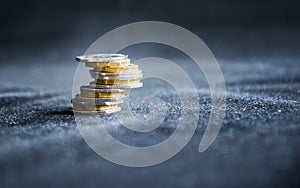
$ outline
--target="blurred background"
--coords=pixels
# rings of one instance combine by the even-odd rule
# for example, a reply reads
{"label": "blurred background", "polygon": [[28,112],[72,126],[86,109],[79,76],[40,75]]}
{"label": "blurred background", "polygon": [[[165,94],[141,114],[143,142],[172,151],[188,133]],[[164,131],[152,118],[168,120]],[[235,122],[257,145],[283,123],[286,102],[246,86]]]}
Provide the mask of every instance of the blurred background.
{"label": "blurred background", "polygon": [[1,34],[1,64],[8,59],[38,58],[56,60],[83,53],[92,42],[106,32],[128,23],[140,21],[163,21],[173,23],[186,28],[195,33],[207,43],[217,57],[255,56],[260,55],[265,56],[276,55],[285,56],[298,55],[299,40],[298,35],[300,18],[298,1],[267,0],[263,1],[256,0],[252,1],[237,1],[233,0],[225,1],[219,0],[205,1],[191,0],[187,1],[173,0],[158,1],[160,0],[129,1],[113,0],[92,1],[66,0],[40,1],[28,0],[24,1],[20,0],[7,1],[3,0],[1,4],[1,21],[2,25]]}
{"label": "blurred background", "polygon": [[[299,56],[299,21],[300,17],[298,1],[269,0],[265,1],[236,1],[232,0],[226,1],[219,0],[205,1],[192,0],[186,1],[174,0],[146,0],[142,1],[134,0],[130,1],[108,0],[95,1],[63,0],[46,1],[24,0],[3,0],[0,9],[2,27],[0,31],[0,62],[2,66],[10,67],[13,63],[25,66],[44,63],[46,61],[52,65],[69,66],[68,71],[63,73],[71,81],[76,67],[74,56],[82,54],[98,38],[106,32],[128,23],[140,21],[164,21],[179,25],[198,35],[209,47],[217,59],[234,58],[273,58],[278,57],[287,59],[293,57]],[[137,53],[145,56],[154,55],[161,52],[155,48],[149,50],[146,46]],[[11,75],[2,74],[3,78]],[[67,87],[71,83],[65,82]]]}
{"label": "blurred background", "polygon": [[[69,186],[98,186],[115,187],[119,186],[142,187],[163,187],[167,186],[192,187],[208,186],[219,187],[248,187],[256,186],[271,187],[299,186],[299,162],[300,109],[299,105],[300,85],[299,63],[300,41],[300,1],[284,0],[253,0],[249,1],[227,0],[132,0],[128,1],[114,0],[83,1],[75,0],[3,0],[0,4],[0,20],[2,26],[0,32],[0,144],[0,187]],[[211,148],[204,153],[197,153],[197,148],[209,116],[209,90],[206,85],[199,89],[204,116],[199,122],[197,133],[187,147],[172,159],[160,165],[142,169],[134,169],[117,166],[103,159],[91,150],[80,136],[73,118],[66,110],[70,105],[72,83],[76,68],[75,56],[83,54],[90,45],[103,34],[122,25],[140,21],[160,21],[169,22],[183,27],[198,35],[208,46],[219,62],[223,71],[228,92],[227,111],[223,127]],[[165,47],[146,45],[134,47],[130,54],[133,59],[150,56],[171,58],[176,54],[179,58],[183,56]],[[151,139],[160,139],[166,128],[157,130],[162,134]],[[202,75],[195,74],[190,76],[198,77]]]}

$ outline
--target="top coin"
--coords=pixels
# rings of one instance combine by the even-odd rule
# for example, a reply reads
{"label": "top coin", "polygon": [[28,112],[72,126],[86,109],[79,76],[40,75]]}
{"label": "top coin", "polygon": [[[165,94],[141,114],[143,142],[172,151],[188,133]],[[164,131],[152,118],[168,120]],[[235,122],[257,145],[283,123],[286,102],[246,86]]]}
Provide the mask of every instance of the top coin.
{"label": "top coin", "polygon": [[96,63],[109,62],[115,62],[124,60],[128,59],[128,57],[127,55],[119,54],[89,54],[91,55],[87,55],[77,56],[75,59],[80,62],[84,62],[87,63],[92,62]]}

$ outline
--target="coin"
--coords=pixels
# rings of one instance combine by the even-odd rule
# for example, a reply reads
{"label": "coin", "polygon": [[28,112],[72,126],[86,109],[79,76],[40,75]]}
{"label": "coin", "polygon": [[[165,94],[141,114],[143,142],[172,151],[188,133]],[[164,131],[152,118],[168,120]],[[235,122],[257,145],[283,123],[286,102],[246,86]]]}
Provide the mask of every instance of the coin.
{"label": "coin", "polygon": [[93,88],[98,88],[103,89],[101,88],[105,89],[103,88],[110,89],[118,89],[116,88],[123,89],[128,89],[139,88],[143,86],[143,83],[142,82],[132,83],[134,84],[120,85],[100,85],[95,83],[97,82],[93,81],[91,83],[90,81],[90,86],[95,87]]}
{"label": "coin", "polygon": [[89,71],[91,76],[126,76],[137,75],[141,75],[142,77],[142,71],[140,70],[138,70],[130,72],[105,72],[97,71],[94,69],[93,69]]}
{"label": "coin", "polygon": [[96,84],[103,85],[110,85],[121,86],[132,85],[137,84],[141,81],[139,79],[123,80],[114,80],[116,79],[109,80],[97,79],[95,80]]}
{"label": "coin", "polygon": [[119,105],[96,105],[93,103],[83,102],[75,101],[73,100],[72,102],[73,106],[73,110],[80,111],[104,111],[102,112],[116,109],[120,108],[117,106]]}
{"label": "coin", "polygon": [[77,94],[75,98],[70,101],[73,102],[73,101],[80,102],[85,102],[96,105],[102,105],[106,106],[111,105],[117,105],[124,102],[123,101],[121,98],[89,98],[81,97],[81,96]]}
{"label": "coin", "polygon": [[80,62],[113,62],[122,60],[127,59],[128,59],[128,57],[127,55],[119,54],[89,54],[91,55],[87,55],[77,56],[75,59]]}
{"label": "coin", "polygon": [[92,74],[91,77],[94,78],[98,80],[131,80],[138,79],[142,78],[142,73],[137,73],[139,74],[130,74],[126,75],[112,76],[103,76],[95,74]]}
{"label": "coin", "polygon": [[77,56],[75,59],[80,62],[84,62],[85,63],[87,67],[104,67],[108,66],[113,67],[120,67],[126,66],[130,64],[130,59],[126,56],[122,54],[93,54],[89,55]]}
{"label": "coin", "polygon": [[143,75],[137,64],[131,64],[129,59],[127,55],[119,54],[92,54],[88,55],[84,55],[75,57],[77,61],[85,63],[85,66],[92,68],[90,71],[90,76],[96,80],[89,83],[89,85],[84,85],[80,87],[80,94],[77,94],[71,101],[73,105],[73,112],[87,113],[100,112],[105,114],[112,113],[116,112],[120,110],[119,104],[127,97],[126,93],[128,89],[142,87],[143,85],[140,81]]}
{"label": "coin", "polygon": [[121,108],[120,107],[116,107],[116,108],[105,110],[100,111],[92,110],[86,111],[80,110],[76,110],[72,108],[69,109],[69,110],[79,114],[82,115],[98,114],[109,114],[117,112],[121,110]]}
{"label": "coin", "polygon": [[111,67],[107,66],[101,67],[94,67],[94,69],[92,70],[96,71],[108,73],[126,73],[139,71],[139,69],[138,65],[134,64],[129,64],[128,66],[120,67]]}
{"label": "coin", "polygon": [[125,97],[126,95],[126,91],[122,89],[100,89],[94,88],[90,86],[81,86],[80,89],[81,93],[81,97],[90,98],[118,98]]}
{"label": "coin", "polygon": [[122,60],[111,62],[87,62],[84,64],[88,67],[100,67],[98,68],[107,67],[121,67],[128,66],[130,64],[130,60],[128,59],[124,59],[126,60]]}
{"label": "coin", "polygon": [[100,111],[109,110],[119,107],[116,105],[109,105],[105,106],[101,105],[90,105],[89,103],[83,102],[73,101],[73,108],[74,110],[85,111]]}

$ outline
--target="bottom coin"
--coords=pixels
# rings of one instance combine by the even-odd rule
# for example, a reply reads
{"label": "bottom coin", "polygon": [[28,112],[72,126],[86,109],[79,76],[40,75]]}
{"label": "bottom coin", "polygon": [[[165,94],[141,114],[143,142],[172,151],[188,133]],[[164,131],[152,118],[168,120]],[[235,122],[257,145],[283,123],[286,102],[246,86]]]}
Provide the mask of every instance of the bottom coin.
{"label": "bottom coin", "polygon": [[93,114],[111,114],[119,111],[122,109],[119,107],[115,107],[117,108],[107,110],[95,111],[96,110],[92,111],[76,110],[72,108],[69,108],[70,111],[76,113],[84,115]]}
{"label": "bottom coin", "polygon": [[121,103],[123,103],[123,98],[89,98],[81,97],[78,93],[71,101],[73,104],[73,100],[75,102],[81,103],[83,105],[100,105],[104,106],[117,105]]}
{"label": "bottom coin", "polygon": [[110,110],[116,108],[118,108],[118,105],[98,105],[92,102],[83,102],[76,100],[72,100],[73,108],[74,110],[85,111],[101,111]]}

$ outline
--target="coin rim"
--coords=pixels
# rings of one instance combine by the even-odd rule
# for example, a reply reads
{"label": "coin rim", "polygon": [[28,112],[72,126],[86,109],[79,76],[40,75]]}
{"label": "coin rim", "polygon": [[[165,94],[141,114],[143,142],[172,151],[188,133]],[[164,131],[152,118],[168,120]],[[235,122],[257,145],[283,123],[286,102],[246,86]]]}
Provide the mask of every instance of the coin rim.
{"label": "coin rim", "polygon": [[137,84],[126,85],[122,86],[124,85],[104,85],[98,84],[94,81],[93,81],[89,83],[91,84],[90,85],[93,87],[101,89],[131,89],[143,87],[143,83],[141,82],[135,83]]}
{"label": "coin rim", "polygon": [[[110,62],[114,62],[126,59],[127,59],[131,60],[128,57],[128,55],[120,54],[91,54],[87,55],[83,55],[77,56],[75,58],[76,61],[81,62],[98,62],[102,63],[101,62],[105,63]],[[95,56],[106,56],[101,58],[97,57],[93,57]],[[108,58],[107,56],[119,56],[117,57],[112,57]]]}
{"label": "coin rim", "polygon": [[[106,93],[121,93],[126,92],[126,90],[117,88],[109,89],[107,89],[95,88],[89,85],[83,85],[81,86],[80,87],[80,91],[82,90],[87,92],[91,92]],[[102,90],[104,91],[99,91]]]}

